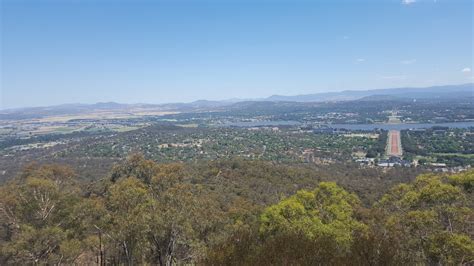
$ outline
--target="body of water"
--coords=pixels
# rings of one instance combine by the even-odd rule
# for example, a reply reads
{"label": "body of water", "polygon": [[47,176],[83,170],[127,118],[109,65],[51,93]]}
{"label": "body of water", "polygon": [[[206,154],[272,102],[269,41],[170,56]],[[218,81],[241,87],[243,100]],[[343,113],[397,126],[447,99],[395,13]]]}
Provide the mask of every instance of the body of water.
{"label": "body of water", "polygon": [[474,127],[474,121],[472,122],[459,122],[437,123],[426,123],[414,124],[406,123],[408,124],[403,123],[399,124],[331,124],[326,126],[332,128],[339,129],[358,130],[371,131],[375,129],[392,130],[422,129],[436,127],[464,128]]}
{"label": "body of water", "polygon": [[223,126],[232,127],[258,127],[277,126],[296,126],[301,125],[303,124],[297,121],[251,121],[249,122],[239,122],[227,123]]}
{"label": "body of water", "polygon": [[[377,129],[390,130],[397,130],[418,129],[431,128],[436,126],[454,128],[465,128],[474,127],[474,121],[470,122],[459,122],[437,123],[418,123],[384,124],[329,124],[325,126],[336,129],[340,129],[370,131]],[[222,126],[231,127],[257,127],[280,126],[298,126],[303,124],[297,121],[252,121],[250,122],[238,122],[228,123]]]}

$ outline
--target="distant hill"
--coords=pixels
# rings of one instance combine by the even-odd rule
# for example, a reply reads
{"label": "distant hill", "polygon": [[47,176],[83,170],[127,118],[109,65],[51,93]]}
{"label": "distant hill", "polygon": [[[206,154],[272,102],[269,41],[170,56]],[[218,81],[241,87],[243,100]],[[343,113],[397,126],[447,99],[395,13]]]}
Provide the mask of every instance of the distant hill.
{"label": "distant hill", "polygon": [[54,106],[41,107],[21,108],[14,109],[0,110],[0,119],[32,119],[44,117],[49,116],[59,115],[63,115],[67,114],[69,115],[89,113],[94,111],[123,110],[127,109],[129,105],[125,104],[121,104],[113,102],[100,103],[90,104],[65,104]]}
{"label": "distant hill", "polygon": [[362,91],[349,90],[338,92],[334,92],[289,96],[274,95],[267,98],[250,100],[248,99],[235,99],[219,101],[200,100],[188,103],[146,104],[125,104],[113,102],[101,102],[93,104],[66,104],[54,106],[11,109],[7,110],[0,110],[0,120],[33,119],[58,115],[71,115],[84,114],[96,112],[128,112],[134,110],[171,111],[176,112],[190,112],[213,111],[225,109],[229,108],[235,110],[239,109],[252,108],[257,104],[262,108],[284,108],[288,107],[295,108],[290,104],[295,102],[308,103],[350,101],[356,100],[363,101],[412,101],[415,99],[435,99],[442,100],[474,98],[474,83],[467,84],[439,86],[423,88],[398,88],[371,90],[360,90]]}
{"label": "distant hill", "polygon": [[413,101],[413,99],[411,98],[401,97],[397,95],[396,96],[392,95],[369,95],[371,96],[366,96],[359,99],[354,100],[356,101],[363,102],[367,102],[386,101]]}
{"label": "distant hill", "polygon": [[422,88],[397,88],[368,90],[349,90],[338,92],[334,92],[310,94],[303,95],[289,96],[274,95],[264,99],[264,101],[282,101],[305,102],[343,101],[356,100],[366,97],[372,97],[371,100],[376,100],[377,98],[372,96],[384,96],[379,98],[386,100],[390,98],[390,96],[394,97],[416,99],[455,98],[474,97],[474,83],[468,83],[470,84],[455,85],[437,86]]}

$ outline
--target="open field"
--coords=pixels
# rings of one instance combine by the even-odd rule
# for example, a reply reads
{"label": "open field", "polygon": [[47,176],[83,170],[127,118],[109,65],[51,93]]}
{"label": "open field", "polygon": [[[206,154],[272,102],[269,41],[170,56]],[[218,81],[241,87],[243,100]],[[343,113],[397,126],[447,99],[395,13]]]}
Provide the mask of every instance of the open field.
{"label": "open field", "polygon": [[388,123],[391,124],[397,124],[401,123],[400,116],[389,116]]}
{"label": "open field", "polygon": [[132,110],[128,112],[119,112],[109,111],[88,113],[84,114],[80,114],[74,115],[75,114],[67,115],[50,116],[41,118],[36,121],[41,122],[67,122],[71,120],[100,119],[100,120],[107,119],[124,119],[137,118],[148,115],[161,116],[173,114],[177,114],[177,112],[159,111],[142,111],[142,110],[135,112]]}
{"label": "open field", "polygon": [[39,128],[30,132],[33,134],[55,134],[66,133],[70,133],[79,129],[80,129],[80,127],[76,127],[56,126],[43,126],[41,127],[37,127]]}

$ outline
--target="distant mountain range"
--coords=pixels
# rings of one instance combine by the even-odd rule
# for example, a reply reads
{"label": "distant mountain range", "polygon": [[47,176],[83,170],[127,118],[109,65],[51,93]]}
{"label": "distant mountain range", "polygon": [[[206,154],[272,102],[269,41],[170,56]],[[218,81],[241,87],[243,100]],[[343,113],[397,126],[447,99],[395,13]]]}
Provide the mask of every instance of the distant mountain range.
{"label": "distant mountain range", "polygon": [[45,107],[38,107],[0,110],[0,119],[27,119],[38,118],[55,115],[70,115],[97,112],[135,112],[139,110],[168,111],[185,112],[208,111],[218,108],[223,108],[234,105],[238,109],[245,103],[260,102],[300,102],[304,103],[311,102],[326,102],[349,101],[359,100],[360,101],[378,101],[401,100],[428,99],[433,99],[446,100],[460,98],[474,98],[474,83],[468,84],[439,86],[420,88],[398,88],[367,90],[349,90],[338,92],[332,92],[289,96],[275,95],[261,99],[234,99],[219,101],[200,100],[189,103],[146,104],[124,104],[112,102],[103,102],[92,104],[67,104]]}
{"label": "distant mountain range", "polygon": [[392,97],[400,98],[423,99],[429,99],[440,98],[444,99],[449,98],[474,97],[474,83],[468,83],[470,84],[437,86],[421,88],[397,88],[368,90],[349,90],[338,92],[334,92],[310,94],[291,96],[274,95],[264,99],[266,101],[279,101],[302,102],[313,102],[336,101],[344,101],[361,99],[365,97],[380,96],[385,96],[380,98],[386,100]]}

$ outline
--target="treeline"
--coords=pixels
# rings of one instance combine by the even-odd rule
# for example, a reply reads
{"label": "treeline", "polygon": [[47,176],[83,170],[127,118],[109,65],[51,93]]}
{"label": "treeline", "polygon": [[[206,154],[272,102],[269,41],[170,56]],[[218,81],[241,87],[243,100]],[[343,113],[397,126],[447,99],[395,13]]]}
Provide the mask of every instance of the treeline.
{"label": "treeline", "polygon": [[[22,145],[26,145],[34,143],[44,143],[56,141],[67,140],[78,138],[94,136],[98,135],[100,133],[95,132],[77,131],[79,132],[65,133],[61,133],[42,135],[32,135],[28,138],[23,138],[13,137],[4,139],[0,141],[0,149],[4,149],[16,146]],[[105,132],[100,132],[103,133]]]}
{"label": "treeline", "polygon": [[413,183],[397,185],[371,208],[362,208],[356,194],[349,193],[332,182],[322,182],[312,191],[301,190],[293,196],[265,209],[253,226],[237,231],[224,243],[211,248],[205,260],[206,264],[215,265],[471,265],[474,261],[474,230],[472,226],[474,218],[472,190],[474,186],[474,172],[444,177],[429,174],[419,176]]}
{"label": "treeline", "polygon": [[379,131],[379,136],[376,143],[370,147],[367,151],[366,157],[369,158],[374,158],[383,156],[384,153],[387,145],[388,135],[388,131],[384,130]]}
{"label": "treeline", "polygon": [[404,153],[404,159],[411,160],[420,156],[419,163],[424,164],[431,162],[444,163],[451,167],[472,165],[474,162],[472,155],[474,152],[474,135],[472,135],[469,129],[451,129],[444,127],[435,127],[422,131],[413,131],[405,130],[401,131],[401,137]]}
{"label": "treeline", "polygon": [[[0,193],[0,216],[2,226],[1,237],[0,264],[101,264],[135,264],[150,263],[163,265],[198,261],[206,246],[218,241],[219,233],[232,230],[224,228],[232,225],[231,216],[226,216],[211,190],[184,181],[182,166],[178,164],[158,165],[140,156],[132,156],[125,163],[114,168],[109,178],[85,185],[77,183],[74,172],[70,168],[54,165],[28,166],[17,179],[3,186]],[[243,204],[238,204],[232,210],[236,217],[240,214]]]}
{"label": "treeline", "polygon": [[75,173],[69,167],[54,165],[28,165],[17,178],[0,187],[0,265],[17,264],[152,264],[263,265],[272,264],[313,265],[317,264],[342,265],[448,264],[468,264],[474,262],[473,222],[474,214],[473,205],[474,171],[449,176],[421,175],[412,182],[396,186],[369,207],[357,196],[324,177],[316,178],[311,170],[240,160],[202,164],[191,167],[180,163],[158,164],[135,154],[120,164],[116,165],[105,179],[92,182],[79,182]]}

